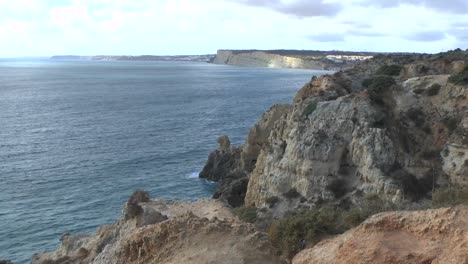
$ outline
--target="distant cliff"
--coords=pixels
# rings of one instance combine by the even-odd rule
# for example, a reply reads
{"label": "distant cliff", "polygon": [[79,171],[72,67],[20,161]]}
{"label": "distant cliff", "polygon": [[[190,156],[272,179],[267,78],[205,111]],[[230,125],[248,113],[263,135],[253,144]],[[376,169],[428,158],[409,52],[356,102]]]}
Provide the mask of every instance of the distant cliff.
{"label": "distant cliff", "polygon": [[359,62],[373,57],[377,53],[359,52],[327,51],[283,50],[218,50],[218,51],[213,63],[218,64],[222,64],[242,66],[281,68],[297,68],[323,70],[337,70],[351,68]]}
{"label": "distant cliff", "polygon": [[213,54],[209,54],[205,55],[184,55],[166,56],[144,55],[139,56],[111,55],[86,56],[68,55],[52,56],[51,59],[56,60],[89,60],[112,61],[182,61],[205,62],[213,62],[215,55]]}

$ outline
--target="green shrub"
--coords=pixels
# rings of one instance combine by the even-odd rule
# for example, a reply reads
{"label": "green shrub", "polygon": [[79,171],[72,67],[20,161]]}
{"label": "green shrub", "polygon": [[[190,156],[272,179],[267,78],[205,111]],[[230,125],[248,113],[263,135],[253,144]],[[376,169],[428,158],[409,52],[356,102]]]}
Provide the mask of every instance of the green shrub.
{"label": "green shrub", "polygon": [[306,209],[299,211],[273,222],[268,229],[268,235],[273,245],[278,249],[278,253],[286,257],[291,258],[302,249],[301,240],[305,240],[308,245],[313,245],[325,237],[331,235],[335,235],[343,232],[360,224],[369,217],[377,213],[401,209],[391,202],[382,199],[379,195],[371,193],[363,196],[354,207],[347,211],[345,211],[336,206],[324,205],[320,208]]}
{"label": "green shrub", "polygon": [[129,197],[128,202],[129,203],[133,203],[135,204],[148,202],[150,201],[150,197],[149,193],[143,190],[137,190],[133,192],[133,194]]}
{"label": "green shrub", "polygon": [[400,73],[402,69],[402,66],[398,65],[383,65],[377,70],[375,74],[378,75],[379,75],[398,76]]}
{"label": "green shrub", "polygon": [[314,244],[318,242],[322,236],[330,234],[337,234],[343,232],[343,230],[338,220],[340,214],[338,210],[332,207],[323,207],[319,209],[304,210],[294,214],[273,222],[268,231],[269,237],[273,245],[278,249],[278,253],[291,259],[295,254],[301,250],[301,240],[305,240],[309,244]]}
{"label": "green shrub", "polygon": [[432,134],[432,129],[430,125],[427,124],[423,126],[422,129],[426,134]]}
{"label": "green shrub", "polygon": [[380,93],[384,91],[390,87],[396,84],[396,83],[393,77],[384,75],[378,75],[373,78],[372,79],[368,87],[368,88],[372,90]]}
{"label": "green shrub", "polygon": [[454,186],[449,186],[447,187],[441,187],[434,190],[432,194],[432,206],[435,208],[444,207],[448,207],[457,205],[462,204],[468,205],[468,187]]}
{"label": "green shrub", "polygon": [[366,80],[365,78],[362,82],[362,86],[368,88],[371,84],[373,80],[373,78],[367,78]]}
{"label": "green shrub", "polygon": [[412,108],[407,111],[407,115],[409,119],[410,119],[414,122],[416,126],[421,127],[424,125],[425,121],[425,114],[421,109],[417,108]]}
{"label": "green shrub", "polygon": [[436,83],[432,85],[426,90],[426,95],[430,96],[434,96],[438,94],[440,90],[441,86],[441,85]]}
{"label": "green shrub", "polygon": [[[399,163],[395,163],[392,168],[388,171],[388,175],[394,180],[394,182],[400,186],[406,199],[415,202],[427,197],[432,189],[433,183],[433,179],[432,174],[428,174],[418,178],[413,174],[404,169]],[[429,156],[433,154],[428,153]]]}
{"label": "green shrub", "polygon": [[124,218],[127,219],[131,219],[136,217],[142,214],[143,212],[143,208],[138,204],[143,203],[150,202],[150,198],[149,193],[143,190],[136,190],[129,198],[125,206],[124,211]]}
{"label": "green shrub", "polygon": [[332,180],[326,188],[326,189],[330,191],[334,194],[335,198],[340,198],[344,196],[347,192],[346,183],[343,179],[337,178],[333,180]]}
{"label": "green shrub", "polygon": [[424,160],[429,160],[436,159],[440,157],[440,154],[441,150],[434,148],[429,148],[421,153],[421,158],[426,159]]}
{"label": "green shrub", "polygon": [[297,198],[301,196],[299,192],[296,192],[298,191],[294,188],[292,188],[287,192],[282,195],[286,198],[292,199]]}
{"label": "green shrub", "polygon": [[370,99],[375,103],[382,105],[384,104],[383,98],[382,94],[392,86],[396,84],[395,80],[391,76],[383,75],[377,75],[372,78],[368,79],[365,79],[362,84],[363,86],[368,88],[368,91]]}
{"label": "green shrub", "polygon": [[421,94],[426,91],[424,90],[426,89],[419,88],[416,89],[412,91],[416,94]]}
{"label": "green shrub", "polygon": [[368,212],[369,211],[362,208],[360,208],[354,207],[347,211],[343,216],[343,220],[347,227],[351,228],[357,226],[366,220],[372,214]]}
{"label": "green shrub", "polygon": [[365,195],[356,206],[347,211],[343,212],[342,218],[344,227],[348,229],[357,226],[371,216],[378,213],[397,209],[396,205],[388,201],[383,200],[377,194],[371,193]]}
{"label": "green shrub", "polygon": [[311,102],[305,109],[303,113],[306,117],[307,117],[315,111],[317,107],[317,102],[313,101],[315,102]]}
{"label": "green shrub", "polygon": [[447,117],[442,120],[443,124],[444,123],[448,130],[450,134],[457,128],[458,124],[458,119],[454,117]]}
{"label": "green shrub", "polygon": [[252,223],[256,221],[257,217],[257,209],[253,207],[238,207],[233,209],[233,213],[237,216],[243,221]]}
{"label": "green shrub", "polygon": [[279,198],[276,196],[271,196],[273,197],[269,197],[266,199],[266,203],[270,205],[270,208],[274,207],[274,206],[278,201],[279,203]]}
{"label": "green shrub", "polygon": [[468,85],[468,66],[465,66],[464,70],[461,72],[460,73],[451,75],[448,80],[450,82],[457,85]]}

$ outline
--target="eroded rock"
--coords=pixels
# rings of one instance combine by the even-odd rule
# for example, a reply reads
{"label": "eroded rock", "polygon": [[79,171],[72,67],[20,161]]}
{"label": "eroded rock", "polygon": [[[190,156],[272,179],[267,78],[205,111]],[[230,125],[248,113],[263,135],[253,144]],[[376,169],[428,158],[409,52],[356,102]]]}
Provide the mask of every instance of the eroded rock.
{"label": "eroded rock", "polygon": [[[281,263],[265,234],[255,230],[254,226],[239,221],[222,202],[211,200],[203,200],[195,202],[178,202],[158,200],[139,203],[144,211],[141,219],[121,219],[117,223],[99,228],[96,234],[86,235],[64,235],[61,246],[54,252],[34,255],[32,259],[32,264],[68,263],[97,264],[136,263],[140,264],[151,263],[188,263],[266,263]],[[141,223],[142,219],[145,223]]]}
{"label": "eroded rock", "polygon": [[323,241],[311,248],[305,250],[296,255],[293,260],[292,264],[341,264],[350,263],[373,264],[388,263],[415,264],[434,263],[455,264],[468,263],[468,207],[457,207],[434,210],[407,212],[392,212],[375,215],[356,228],[334,238]]}

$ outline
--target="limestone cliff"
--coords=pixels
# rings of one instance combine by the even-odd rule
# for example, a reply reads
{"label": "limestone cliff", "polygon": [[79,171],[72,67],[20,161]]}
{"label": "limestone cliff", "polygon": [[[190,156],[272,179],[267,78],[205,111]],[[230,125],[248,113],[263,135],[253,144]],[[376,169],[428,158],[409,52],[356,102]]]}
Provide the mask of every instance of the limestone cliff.
{"label": "limestone cliff", "polygon": [[218,188],[212,198],[223,200],[233,207],[237,207],[243,205],[247,188],[248,180],[248,176],[254,168],[261,150],[268,141],[268,138],[276,121],[289,111],[291,106],[286,104],[279,104],[271,107],[251,129],[244,145],[240,147],[235,147],[231,146],[228,136],[223,136],[218,139],[219,147],[210,154],[206,163],[203,169],[199,174],[200,178],[204,178],[209,180],[218,182]]}
{"label": "limestone cliff", "polygon": [[352,264],[356,263],[365,264],[384,264],[388,263],[411,264],[435,263],[454,264],[468,263],[468,207],[463,207],[456,208],[409,212],[395,212],[378,214],[370,218],[358,227],[347,232],[337,237],[323,241],[312,248],[303,251],[294,257],[292,264]]}
{"label": "limestone cliff", "polygon": [[[286,204],[289,209],[301,199],[306,204],[314,204],[320,201],[345,200],[352,202],[366,193],[376,193],[386,199],[396,202],[404,200],[417,200],[427,195],[435,185],[467,182],[468,132],[466,124],[468,119],[468,90],[466,85],[449,82],[449,76],[459,74],[463,69],[463,65],[468,56],[465,51],[439,55],[409,56],[382,56],[359,65],[353,69],[314,79],[297,93],[292,109],[277,122],[260,154],[249,181],[245,202],[247,206],[268,207],[267,201],[273,196]],[[296,199],[288,199],[284,194],[292,190],[299,192]]]}
{"label": "limestone cliff", "polygon": [[333,52],[311,51],[279,50],[218,50],[218,51],[213,63],[218,64],[222,64],[242,66],[279,68],[296,68],[322,70],[335,70],[353,67],[358,62],[372,57],[375,53],[353,52]]}
{"label": "limestone cliff", "polygon": [[[300,207],[312,207],[325,201],[352,204],[367,194],[377,194],[383,199],[397,203],[404,201],[416,201],[429,197],[433,188],[450,184],[466,184],[468,161],[468,82],[463,82],[468,70],[464,63],[468,58],[468,52],[454,51],[435,55],[380,55],[359,64],[351,69],[313,79],[296,94],[292,106],[283,110],[260,136],[251,131],[245,145],[239,148],[240,153],[235,167],[246,175],[242,177],[248,184],[244,201],[246,206],[261,208],[280,218],[285,213]],[[453,82],[454,78],[461,78],[461,82]],[[244,152],[255,148],[249,155]],[[260,139],[261,144],[251,143]]]}

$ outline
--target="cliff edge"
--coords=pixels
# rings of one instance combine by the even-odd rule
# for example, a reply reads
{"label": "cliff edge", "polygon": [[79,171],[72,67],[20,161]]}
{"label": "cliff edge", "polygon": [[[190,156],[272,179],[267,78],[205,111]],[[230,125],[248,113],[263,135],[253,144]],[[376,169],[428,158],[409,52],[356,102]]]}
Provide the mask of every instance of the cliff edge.
{"label": "cliff edge", "polygon": [[66,233],[61,239],[61,245],[55,252],[37,254],[32,257],[32,264],[89,264],[126,264],[163,263],[171,264],[196,263],[250,263],[269,264],[280,263],[265,233],[259,232],[250,224],[239,221],[223,203],[212,200],[203,200],[195,202],[184,202],[157,200],[149,200],[149,196],[136,192],[129,200],[126,205],[121,219],[113,224],[100,227],[95,234],[72,235]]}

